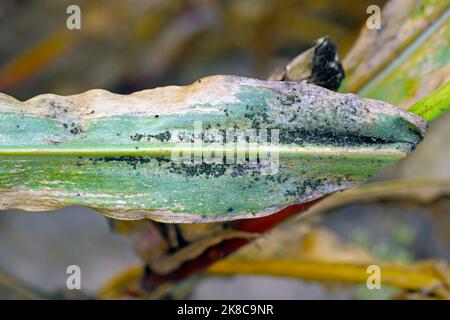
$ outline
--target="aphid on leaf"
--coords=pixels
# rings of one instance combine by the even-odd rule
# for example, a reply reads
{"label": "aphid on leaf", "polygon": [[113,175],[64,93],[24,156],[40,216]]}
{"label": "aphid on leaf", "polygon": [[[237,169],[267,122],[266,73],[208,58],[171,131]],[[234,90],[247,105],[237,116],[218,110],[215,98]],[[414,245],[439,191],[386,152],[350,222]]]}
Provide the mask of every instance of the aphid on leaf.
{"label": "aphid on leaf", "polygon": [[[172,86],[143,91],[128,95],[118,95],[102,90],[93,90],[74,96],[41,95],[22,103],[7,95],[0,96],[0,209],[49,210],[70,205],[88,206],[108,216],[120,219],[136,219],[147,218],[171,223],[222,221],[265,216],[293,204],[309,201],[330,193],[360,184],[383,167],[405,157],[421,141],[428,122],[415,115],[384,102],[366,99],[350,94],[340,94],[306,83],[267,81],[231,76],[212,76],[185,87]],[[234,139],[227,139],[229,132],[235,133]],[[257,140],[265,135],[267,140]]]}

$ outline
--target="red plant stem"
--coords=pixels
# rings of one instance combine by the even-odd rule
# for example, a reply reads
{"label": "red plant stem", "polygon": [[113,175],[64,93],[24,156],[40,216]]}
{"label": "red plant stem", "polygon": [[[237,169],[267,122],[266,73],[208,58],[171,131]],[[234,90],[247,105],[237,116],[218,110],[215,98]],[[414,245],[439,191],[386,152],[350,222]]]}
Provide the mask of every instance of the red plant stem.
{"label": "red plant stem", "polygon": [[[195,259],[183,263],[180,267],[168,274],[162,275],[156,273],[147,268],[143,281],[144,287],[148,289],[154,288],[162,283],[179,281],[203,271],[209,266],[215,262],[227,256],[253,240],[254,239],[234,238],[222,242],[211,247]],[[322,199],[323,197],[313,201],[291,206],[284,209],[275,214],[260,218],[240,220],[236,222],[233,227],[236,230],[254,233],[263,233],[271,229],[282,222],[295,215],[303,212]]]}

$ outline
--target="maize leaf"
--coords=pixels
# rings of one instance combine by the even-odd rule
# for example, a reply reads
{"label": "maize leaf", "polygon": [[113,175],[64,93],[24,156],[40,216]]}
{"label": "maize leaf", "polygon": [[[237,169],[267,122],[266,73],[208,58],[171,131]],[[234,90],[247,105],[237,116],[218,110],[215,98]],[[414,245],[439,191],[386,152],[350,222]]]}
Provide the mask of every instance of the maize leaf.
{"label": "maize leaf", "polygon": [[[381,101],[363,99],[352,94],[339,94],[317,86],[301,83],[266,81],[230,76],[212,76],[185,87],[172,86],[137,92],[128,96],[114,94],[103,90],[93,90],[74,96],[41,95],[22,103],[7,95],[0,95],[0,209],[19,209],[33,211],[50,210],[69,205],[88,206],[110,217],[121,219],[135,219],[148,218],[163,222],[180,223],[222,221],[265,216],[279,211],[284,207],[313,200],[333,192],[346,189],[364,182],[381,168],[406,156],[423,137],[428,123],[422,118]],[[278,139],[273,135],[262,144],[232,144],[232,149],[221,150],[222,142],[203,139],[211,128],[224,132],[254,129],[260,132],[278,130]],[[198,155],[201,150],[215,153],[219,160],[227,158],[226,162],[180,162],[173,154]],[[258,160],[262,150],[278,157],[270,165],[276,164],[276,171],[264,173],[266,164]],[[202,128],[199,135],[194,126],[201,121]],[[250,161],[257,151],[256,162]],[[180,141],[180,129],[184,138]]]}
{"label": "maize leaf", "polygon": [[348,77],[341,86],[340,91],[345,92],[354,92],[361,96],[385,101],[406,108],[426,96],[432,91],[449,81],[450,67],[449,61],[450,53],[449,39],[450,35],[450,5],[449,1],[424,0],[410,0],[406,1],[391,1],[383,8],[381,20],[383,24],[383,28],[377,31],[364,28],[354,46],[345,58],[343,63]]}

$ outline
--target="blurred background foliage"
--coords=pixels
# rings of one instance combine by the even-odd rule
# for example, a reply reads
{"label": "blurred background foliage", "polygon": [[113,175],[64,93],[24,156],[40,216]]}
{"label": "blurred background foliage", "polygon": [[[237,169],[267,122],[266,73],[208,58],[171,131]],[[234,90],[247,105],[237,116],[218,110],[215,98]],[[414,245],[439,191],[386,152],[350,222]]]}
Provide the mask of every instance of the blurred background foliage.
{"label": "blurred background foliage", "polygon": [[[73,94],[94,88],[102,88],[118,93],[126,93],[158,86],[188,84],[201,77],[214,74],[232,74],[266,79],[277,67],[283,66],[298,54],[309,47],[315,39],[327,35],[336,43],[340,56],[344,57],[354,43],[368,16],[366,9],[371,4],[384,5],[386,1],[366,0],[239,0],[217,1],[199,0],[183,1],[159,0],[59,1],[7,0],[0,2],[0,91],[24,100],[42,93]],[[300,274],[280,277],[280,273],[221,277],[234,267],[233,260],[243,265],[242,257],[261,258],[290,258],[301,271],[302,263],[322,263],[326,274],[336,269],[336,265],[327,265],[330,259],[335,263],[397,262],[411,267],[412,272],[428,274],[416,261],[446,261],[450,259],[449,143],[450,127],[448,114],[433,123],[424,141],[410,157],[389,168],[372,180],[380,182],[378,189],[361,191],[345,200],[333,200],[291,224],[279,228],[225,261],[229,265],[219,265],[188,294],[192,298],[294,298],[355,298],[430,297],[414,291],[414,286],[399,286],[395,281],[381,290],[367,290],[365,281],[342,279],[338,281]],[[110,231],[109,222],[103,217],[85,208],[71,207],[52,213],[26,214],[7,212],[0,213],[0,271],[0,297],[92,297],[111,277],[140,263],[132,241],[127,237]],[[65,292],[66,267],[71,264],[80,265],[82,272],[82,293]],[[140,269],[129,275],[122,291],[113,293],[103,287],[103,297],[134,297]],[[70,3],[81,6],[82,30],[66,30],[66,9]],[[428,280],[448,284],[446,265],[442,274],[433,263]],[[409,179],[393,186],[389,180]],[[405,0],[403,5],[408,6],[414,0]],[[358,278],[357,269],[349,275]],[[437,297],[445,297],[447,290]]]}
{"label": "blurred background foliage", "polygon": [[[308,0],[304,1],[238,0],[219,1],[199,0],[184,1],[164,0],[142,1],[138,0],[82,1],[24,1],[2,1],[0,8],[0,32],[1,90],[22,99],[26,99],[43,92],[54,92],[60,94],[74,94],[93,88],[104,88],[120,93],[125,93],[168,84],[188,84],[203,76],[211,74],[231,74],[267,78],[275,67],[283,65],[306,48],[310,47],[313,40],[328,34],[338,46],[341,55],[348,51],[367,16],[366,9],[369,4],[383,4],[384,1],[364,0],[359,1],[345,0]],[[66,30],[66,9],[69,4],[78,4],[82,9],[82,30]]]}

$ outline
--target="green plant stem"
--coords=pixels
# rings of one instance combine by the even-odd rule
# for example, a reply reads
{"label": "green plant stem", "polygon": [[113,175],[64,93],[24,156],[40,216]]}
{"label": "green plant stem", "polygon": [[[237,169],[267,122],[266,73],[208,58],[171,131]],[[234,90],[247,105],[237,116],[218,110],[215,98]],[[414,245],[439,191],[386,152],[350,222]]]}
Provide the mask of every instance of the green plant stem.
{"label": "green plant stem", "polygon": [[450,110],[450,81],[445,84],[434,91],[429,95],[416,103],[407,110],[427,120],[428,121],[432,121],[436,119],[441,116],[449,110]]}

